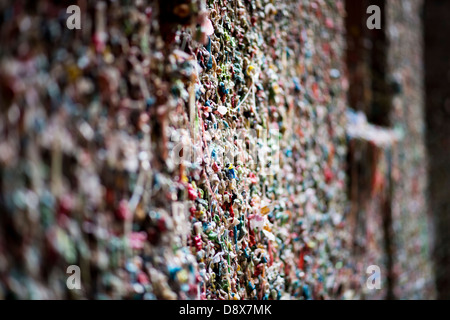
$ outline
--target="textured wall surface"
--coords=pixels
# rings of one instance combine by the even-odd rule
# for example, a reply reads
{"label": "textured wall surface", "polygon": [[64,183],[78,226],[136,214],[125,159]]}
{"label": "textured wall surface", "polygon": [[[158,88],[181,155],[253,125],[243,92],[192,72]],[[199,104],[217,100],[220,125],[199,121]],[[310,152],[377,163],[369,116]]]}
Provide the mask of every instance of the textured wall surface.
{"label": "textured wall surface", "polygon": [[[369,113],[368,120],[389,129],[358,132],[365,138],[350,139],[347,130],[347,72],[352,66],[346,58],[345,1],[305,0],[260,0],[80,1],[82,30],[66,29],[67,7],[54,1],[0,1],[0,279],[0,298],[193,299],[345,299],[398,297],[403,298],[432,298],[432,280],[428,255],[425,188],[427,183],[425,165],[420,7],[421,1],[388,1],[383,32],[372,33],[372,41],[382,41],[356,76],[350,71],[350,79],[363,90],[361,96],[350,94],[350,101],[362,99],[357,110]],[[383,291],[366,290],[366,266],[374,264],[382,266]],[[67,290],[67,266],[78,265],[81,271],[82,290]],[[371,138],[378,141],[384,137],[401,136],[400,142],[379,146]],[[347,186],[353,172],[359,172],[354,194]],[[365,24],[365,10],[354,18]]]}
{"label": "textured wall surface", "polygon": [[398,298],[421,299],[431,299],[434,295],[434,280],[432,270],[428,204],[427,199],[427,163],[428,159],[425,146],[425,127],[423,49],[422,9],[423,1],[389,1],[387,15],[388,27],[387,31],[390,45],[388,55],[390,79],[393,90],[391,118],[392,124],[402,137],[395,149],[393,155],[393,205],[392,210],[394,242],[394,271],[396,279],[395,294]]}
{"label": "textured wall surface", "polygon": [[[361,290],[361,294],[368,299],[391,298],[433,298],[433,280],[427,196],[427,156],[425,146],[425,127],[424,108],[422,23],[421,19],[422,1],[362,1],[357,4],[351,0],[347,0],[346,5],[348,15],[346,21],[348,50],[347,61],[349,73],[349,105],[360,113],[350,115],[351,125],[348,131],[352,139],[349,145],[349,171],[351,211],[348,221],[353,238],[352,249],[357,274],[362,274],[368,265],[378,265],[381,269],[381,291]],[[365,21],[361,18],[370,4],[378,5],[383,11],[381,30],[367,30]],[[370,122],[364,126],[354,126],[358,119]]]}
{"label": "textured wall surface", "polygon": [[[93,298],[135,298],[278,299],[282,298],[317,299],[344,296],[352,273],[346,268],[345,231],[342,223],[345,201],[345,79],[343,75],[343,6],[341,1],[236,1],[191,1],[79,1],[82,13],[82,30],[67,30],[65,7],[46,1],[2,1],[1,41],[9,45],[1,47],[1,183],[0,290],[1,297],[35,298],[81,296]],[[73,264],[80,265],[84,290],[68,292],[65,287],[66,267]]]}

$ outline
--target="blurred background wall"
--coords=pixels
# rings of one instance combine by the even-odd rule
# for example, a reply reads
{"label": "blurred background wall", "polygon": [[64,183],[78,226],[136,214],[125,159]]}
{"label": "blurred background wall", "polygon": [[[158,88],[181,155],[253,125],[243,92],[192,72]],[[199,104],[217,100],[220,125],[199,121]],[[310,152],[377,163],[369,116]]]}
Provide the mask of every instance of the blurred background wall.
{"label": "blurred background wall", "polygon": [[435,227],[434,266],[435,270],[438,299],[450,299],[450,276],[449,272],[450,264],[450,199],[449,195],[450,189],[450,91],[450,47],[447,35],[450,31],[450,23],[448,16],[450,5],[447,1],[434,1],[426,1],[424,6],[425,38],[424,46],[425,52],[426,121],[427,125],[427,133],[426,137],[429,162],[428,170],[429,180],[429,188],[428,193],[431,213]]}
{"label": "blurred background wall", "polygon": [[[346,4],[347,12],[347,67],[349,71],[349,106],[365,117],[370,124],[376,126],[370,135],[369,127],[361,127],[359,136],[364,138],[350,141],[348,175],[350,180],[351,224],[355,225],[353,249],[356,255],[360,255],[383,266],[387,274],[385,292],[367,293],[371,298],[433,298],[434,285],[430,252],[431,248],[431,234],[427,197],[427,155],[425,147],[425,123],[423,74],[422,1],[356,1],[348,0]],[[369,30],[366,25],[366,10],[371,5],[377,5],[382,11],[382,29]]]}

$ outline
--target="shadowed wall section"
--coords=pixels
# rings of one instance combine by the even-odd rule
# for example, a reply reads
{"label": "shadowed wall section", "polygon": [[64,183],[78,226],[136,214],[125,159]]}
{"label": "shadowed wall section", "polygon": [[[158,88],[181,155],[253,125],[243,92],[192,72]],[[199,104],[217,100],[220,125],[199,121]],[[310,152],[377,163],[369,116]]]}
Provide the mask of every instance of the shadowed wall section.
{"label": "shadowed wall section", "polygon": [[427,144],[429,159],[428,173],[429,177],[429,187],[430,209],[434,224],[435,235],[434,256],[437,292],[439,299],[450,299],[450,201],[450,87],[450,44],[448,37],[450,30],[450,20],[448,16],[450,9],[450,3],[446,1],[426,0],[424,7],[425,39],[426,104]]}

